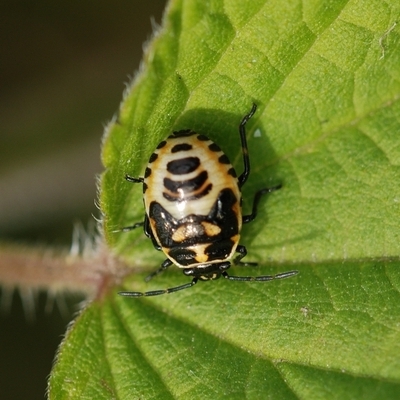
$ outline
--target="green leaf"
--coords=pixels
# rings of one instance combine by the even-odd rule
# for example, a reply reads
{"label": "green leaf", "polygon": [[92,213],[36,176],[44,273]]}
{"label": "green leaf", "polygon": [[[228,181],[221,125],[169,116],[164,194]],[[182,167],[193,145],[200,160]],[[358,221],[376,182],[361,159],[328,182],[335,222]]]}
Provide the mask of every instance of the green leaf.
{"label": "green leaf", "polygon": [[243,228],[241,241],[248,249],[246,260],[259,262],[259,268],[232,268],[237,275],[263,275],[299,268],[300,275],[283,281],[245,283],[224,281],[199,282],[194,288],[170,295],[143,299],[120,298],[115,290],[90,305],[73,324],[62,346],[50,380],[50,398],[62,399],[155,398],[341,398],[397,398],[400,390],[400,288],[399,235],[400,207],[400,34],[398,1],[263,1],[177,0],[170,3],[160,31],[146,52],[143,68],[122,103],[118,119],[110,125],[103,147],[104,173],[101,180],[101,207],[104,214],[105,237],[111,249],[132,266],[132,276],[123,283],[124,290],[152,290],[175,286],[188,281],[175,266],[147,284],[142,279],[165,258],[138,229],[128,233],[114,231],[144,219],[140,185],[125,182],[124,175],[141,176],[148,159],[158,143],[173,130],[189,128],[208,135],[223,148],[239,172],[243,170],[237,126],[254,101],[259,108],[247,126],[252,173],[244,189],[244,212],[249,212],[255,190],[282,182],[283,188],[261,201],[258,219]]}

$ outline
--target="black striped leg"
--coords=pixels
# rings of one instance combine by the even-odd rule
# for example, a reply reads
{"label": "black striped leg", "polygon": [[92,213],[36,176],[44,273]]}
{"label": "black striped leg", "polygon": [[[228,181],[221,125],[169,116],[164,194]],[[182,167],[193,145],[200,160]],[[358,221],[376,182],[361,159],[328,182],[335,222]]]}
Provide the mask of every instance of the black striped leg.
{"label": "black striped leg", "polygon": [[268,281],[288,278],[298,274],[298,271],[294,270],[274,275],[254,276],[234,276],[230,275],[225,271],[222,272],[222,276],[225,278],[229,280],[236,281]]}
{"label": "black striped leg", "polygon": [[198,279],[199,278],[193,278],[191,282],[178,286],[170,288],[158,290],[143,292],[119,292],[119,295],[126,297],[133,297],[152,296],[156,296],[175,292],[189,288],[193,286],[197,283]]}
{"label": "black striped leg", "polygon": [[252,109],[242,120],[239,126],[239,130],[242,148],[243,161],[244,165],[244,169],[243,173],[239,176],[238,180],[239,184],[239,189],[244,185],[248,178],[250,173],[250,161],[248,152],[248,148],[245,127],[250,118],[253,116],[257,108],[256,104],[253,103]]}
{"label": "black striped leg", "polygon": [[151,280],[153,278],[161,273],[173,264],[173,263],[171,260],[167,259],[161,264],[160,268],[153,272],[145,278],[146,283],[147,282]]}
{"label": "black striped leg", "polygon": [[253,262],[241,262],[241,259],[245,257],[247,255],[247,251],[246,247],[242,245],[238,245],[236,249],[236,252],[240,253],[239,254],[233,261],[233,265],[250,266],[257,266],[257,263]]}
{"label": "black striped leg", "polygon": [[139,222],[134,224],[134,225],[122,228],[114,232],[128,232],[135,229],[139,227],[143,227],[144,229],[144,233],[147,237],[151,239],[154,247],[156,250],[161,251],[161,246],[157,243],[156,239],[153,234],[148,217],[145,214],[145,217],[144,222]]}
{"label": "black striped leg", "polygon": [[[295,270],[294,271],[290,271],[274,275],[258,276],[234,276],[230,275],[225,271],[220,272],[226,279],[238,281],[268,281],[278,279],[282,279],[290,277],[295,275],[299,272]],[[233,263],[234,265],[249,266],[257,266],[257,263],[253,262],[241,262],[241,259],[247,255],[247,249],[243,245],[238,245],[236,251],[240,254],[234,259]]]}
{"label": "black striped leg", "polygon": [[128,232],[135,229],[139,227],[143,227],[144,226],[144,222],[139,222],[130,226],[124,227],[114,232]]}
{"label": "black striped leg", "polygon": [[264,194],[270,193],[275,191],[281,188],[282,186],[281,184],[276,186],[268,188],[260,189],[262,190],[257,191],[254,197],[253,202],[252,213],[248,215],[243,216],[242,219],[243,224],[248,223],[252,221],[256,218],[258,209],[258,205],[261,198]]}
{"label": "black striped leg", "polygon": [[[145,232],[146,236],[148,236],[147,233],[146,225],[148,225],[148,220],[147,222],[145,217],[145,221],[136,223],[130,226],[124,227],[119,230],[115,231],[116,232],[128,232],[135,229],[139,227],[145,227]],[[130,182],[135,183],[143,183],[144,178],[135,178],[128,175],[125,175],[125,179]]]}
{"label": "black striped leg", "polygon": [[127,173],[125,176],[125,178],[128,182],[135,183],[142,183],[144,182],[144,178],[142,177],[137,178],[129,176]]}

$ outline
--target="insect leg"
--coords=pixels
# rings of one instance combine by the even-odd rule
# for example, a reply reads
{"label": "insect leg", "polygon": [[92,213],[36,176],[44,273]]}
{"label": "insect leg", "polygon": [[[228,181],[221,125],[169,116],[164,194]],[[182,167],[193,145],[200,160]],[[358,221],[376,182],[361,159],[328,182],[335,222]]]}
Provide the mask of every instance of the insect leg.
{"label": "insect leg", "polygon": [[145,278],[146,283],[147,282],[149,281],[157,275],[161,273],[166,269],[174,263],[171,260],[167,259],[161,264],[160,268],[153,272]]}
{"label": "insect leg", "polygon": [[161,251],[161,247],[157,242],[151,230],[150,224],[147,215],[145,215],[145,217],[144,222],[139,222],[134,224],[130,226],[124,227],[113,232],[128,232],[135,229],[139,227],[143,227],[145,235],[152,240],[153,245],[156,250]]}
{"label": "insect leg", "polygon": [[255,113],[257,108],[256,104],[253,103],[252,109],[242,120],[239,126],[239,130],[242,148],[243,161],[244,165],[244,169],[243,173],[239,176],[238,180],[239,184],[239,188],[241,188],[247,180],[250,173],[250,161],[248,152],[248,148],[245,127],[248,121]]}
{"label": "insect leg", "polygon": [[258,191],[256,193],[254,197],[253,202],[252,213],[248,215],[243,215],[242,220],[243,224],[248,223],[254,220],[257,214],[258,204],[262,195],[273,192],[281,188],[282,186],[283,185],[279,185],[269,188],[265,188]]}
{"label": "insect leg", "polygon": [[142,183],[144,182],[144,178],[142,177],[137,178],[129,176],[127,173],[125,176],[125,178],[128,182],[135,183]]}
{"label": "insect leg", "polygon": [[197,278],[193,278],[191,282],[185,284],[170,288],[158,290],[143,292],[129,292],[131,291],[123,292],[119,292],[118,294],[125,297],[134,297],[151,296],[155,296],[175,292],[189,288],[193,286],[197,283],[198,279]]}
{"label": "insect leg", "polygon": [[[144,232],[148,238],[149,237],[148,232],[150,230],[148,221],[146,217],[148,216],[145,216],[145,218],[144,222],[139,222],[134,224],[130,226],[124,227],[119,230],[115,231],[118,232],[128,232],[135,229],[139,227],[144,227]],[[126,174],[125,177],[126,180],[133,183],[143,183],[144,178],[135,178],[130,176]]]}
{"label": "insect leg", "polygon": [[135,229],[139,227],[143,227],[144,226],[144,222],[139,222],[130,226],[124,227],[120,229],[115,231],[116,232],[128,232]]}
{"label": "insect leg", "polygon": [[[240,281],[266,281],[285,278],[293,276],[299,273],[295,269],[294,271],[290,271],[274,275],[256,276],[234,276],[230,275],[225,271],[220,272],[226,279]],[[236,251],[240,254],[234,259],[233,263],[235,266],[239,264],[243,266],[257,266],[257,263],[249,262],[242,263],[240,260],[247,255],[247,251],[246,247],[242,245],[238,245]]]}
{"label": "insect leg", "polygon": [[298,274],[298,271],[294,270],[278,274],[273,275],[255,276],[237,276],[229,275],[225,270],[221,273],[226,279],[236,281],[270,281],[272,280],[288,278],[297,274]]}
{"label": "insect leg", "polygon": [[245,257],[247,255],[247,251],[246,247],[242,245],[238,245],[236,249],[236,253],[237,252],[240,254],[233,260],[233,264],[235,265],[248,266],[257,266],[257,263],[253,262],[241,262],[241,259]]}

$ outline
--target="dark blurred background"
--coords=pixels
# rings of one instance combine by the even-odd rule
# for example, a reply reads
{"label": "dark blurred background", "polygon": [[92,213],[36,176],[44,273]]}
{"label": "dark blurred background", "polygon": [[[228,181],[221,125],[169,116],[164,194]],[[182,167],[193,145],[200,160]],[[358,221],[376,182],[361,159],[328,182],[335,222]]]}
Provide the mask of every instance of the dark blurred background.
{"label": "dark blurred background", "polygon": [[[166,0],[140,1],[79,1],[57,2],[53,0],[31,1],[9,0],[0,3],[0,240],[37,245],[70,246],[74,221],[81,221],[85,226],[98,212],[94,205],[96,194],[95,176],[103,170],[100,161],[100,145],[104,127],[117,111],[125,85],[137,70],[142,54],[143,43],[151,37],[152,27],[151,19],[160,24]],[[77,307],[78,298],[67,298],[63,313],[56,304],[52,311],[45,311],[46,293],[39,293],[35,303],[35,320],[29,321],[24,313],[24,304],[15,291],[7,307],[6,295],[11,293],[3,289],[0,293],[1,300],[0,335],[0,399],[44,399],[48,376],[58,344]]]}

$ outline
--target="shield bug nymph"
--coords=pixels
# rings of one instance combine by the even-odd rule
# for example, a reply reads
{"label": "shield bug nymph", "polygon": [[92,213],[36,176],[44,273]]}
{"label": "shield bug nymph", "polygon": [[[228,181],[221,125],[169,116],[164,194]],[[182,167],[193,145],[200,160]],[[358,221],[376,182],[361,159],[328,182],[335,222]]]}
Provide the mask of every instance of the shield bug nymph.
{"label": "shield bug nymph", "polygon": [[147,281],[174,264],[183,270],[184,275],[193,278],[190,282],[172,288],[142,292],[119,292],[120,295],[129,297],[152,296],[179,291],[193,286],[200,280],[204,281],[218,279],[221,275],[227,279],[235,281],[267,281],[294,276],[298,271],[290,271],[275,275],[253,276],[234,276],[227,273],[231,265],[258,265],[254,263],[246,263],[241,261],[247,254],[246,247],[239,244],[242,225],[253,221],[256,217],[258,204],[262,195],[279,190],[282,185],[261,189],[255,193],[251,214],[242,215],[242,199],[241,190],[250,175],[250,163],[245,128],[248,121],[255,113],[257,108],[254,103],[251,111],[243,117],[239,127],[244,168],[242,174],[238,176],[228,158],[218,145],[206,136],[188,129],[174,132],[159,144],[151,156],[143,177],[137,178],[126,175],[126,180],[133,183],[142,183],[145,212],[144,221],[122,229],[128,231],[143,225],[144,232],[152,241],[155,249],[163,251],[167,258],[160,267],[146,278]]}

